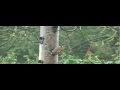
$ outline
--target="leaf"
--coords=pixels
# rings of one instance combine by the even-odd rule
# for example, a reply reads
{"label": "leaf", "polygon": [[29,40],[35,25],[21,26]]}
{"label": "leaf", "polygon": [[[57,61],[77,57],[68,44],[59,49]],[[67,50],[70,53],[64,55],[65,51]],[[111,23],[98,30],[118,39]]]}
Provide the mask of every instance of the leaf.
{"label": "leaf", "polygon": [[114,62],[117,64],[120,64],[120,60],[118,60]]}
{"label": "leaf", "polygon": [[69,60],[69,64],[74,64],[76,62],[73,60]]}
{"label": "leaf", "polygon": [[75,60],[76,62],[74,63],[79,64],[83,61],[81,59],[77,59]]}
{"label": "leaf", "polygon": [[63,64],[66,64],[70,61],[68,59],[64,59],[63,62]]}
{"label": "leaf", "polygon": [[102,47],[104,45],[104,41],[102,41]]}

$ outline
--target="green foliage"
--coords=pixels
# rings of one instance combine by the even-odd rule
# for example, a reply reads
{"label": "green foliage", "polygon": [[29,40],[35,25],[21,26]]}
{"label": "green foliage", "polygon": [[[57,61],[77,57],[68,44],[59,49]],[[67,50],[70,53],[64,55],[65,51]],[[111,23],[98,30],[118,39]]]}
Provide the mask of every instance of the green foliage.
{"label": "green foliage", "polygon": [[119,64],[119,63],[115,62],[119,60],[114,60],[116,59],[109,61],[101,60],[97,57],[99,56],[91,56],[93,57],[89,57],[85,59],[83,59],[83,64]]}
{"label": "green foliage", "polygon": [[[120,64],[120,60],[118,60],[118,57],[117,57],[110,61],[101,60],[97,57],[99,56],[92,55],[89,57],[85,57],[85,59],[80,59],[77,57],[70,55],[68,55],[64,53],[63,52],[60,56],[59,64]],[[5,57],[1,57],[0,55],[0,63],[3,64],[20,64],[17,59],[17,57],[15,53],[10,53],[12,54],[9,54]],[[38,60],[38,58],[35,59],[37,60],[34,60],[30,59],[28,55],[24,55],[24,58],[27,60],[23,63],[21,64],[37,64]],[[37,56],[36,54],[35,56]]]}
{"label": "green foliage", "polygon": [[101,60],[97,57],[99,56],[95,56],[93,55],[87,58],[87,57],[84,59],[80,59],[77,57],[71,55],[67,55],[64,53],[59,57],[61,57],[61,61],[60,59],[59,64],[120,64],[120,59],[119,61],[117,56],[115,59],[114,59],[110,61]]}
{"label": "green foliage", "polygon": [[77,59],[79,58],[71,55],[68,55],[64,53],[62,53],[60,57],[61,59],[60,61],[59,59],[59,64],[77,64],[81,63],[82,60],[81,59]]}
{"label": "green foliage", "polygon": [[17,56],[15,56],[15,53],[11,53],[13,54],[9,54],[5,57],[0,56],[0,63],[3,64],[16,64],[17,62]]}
{"label": "green foliage", "polygon": [[[3,64],[20,64],[17,59],[17,57],[15,53],[10,53],[12,54],[9,54],[5,57],[0,56],[0,63]],[[38,58],[35,59],[37,60],[33,60],[28,57],[28,55],[23,56],[25,57],[26,61],[24,63],[21,64],[32,64],[37,64],[38,60]]]}
{"label": "green foliage", "polygon": [[[8,53],[12,53],[12,52],[16,53],[17,58],[17,62],[21,63],[25,63],[27,62],[25,57],[23,56],[25,55],[29,55],[29,58],[34,60],[37,58],[33,55],[36,54],[38,54],[39,50],[38,52],[38,45],[40,44],[36,43],[35,44],[35,45],[32,43],[31,42],[37,42],[36,36],[37,37],[39,37],[39,30],[40,32],[39,28],[40,30],[39,26],[1,26],[0,29],[0,46],[1,44],[0,49],[0,55],[3,56],[7,55]],[[8,41],[10,42],[7,42]],[[8,43],[5,43],[6,42]]]}
{"label": "green foliage", "polygon": [[[59,63],[66,64],[111,64],[116,63],[116,64],[120,63],[120,60],[118,60],[119,52],[120,51],[119,47],[120,43],[116,34],[117,30],[117,26],[82,26],[81,30],[77,30],[73,35],[71,39],[70,39],[69,35],[70,36],[72,32],[68,32],[61,30],[60,31],[60,45],[66,44],[66,47],[63,54],[59,57]],[[0,63],[10,63],[19,64],[17,63],[28,64],[37,63],[39,50],[38,47],[39,44],[37,43],[32,43],[29,41],[35,42],[39,41],[35,38],[37,37],[39,38],[40,31],[40,27],[38,26],[0,26]],[[92,53],[93,54],[89,57],[85,57],[85,55],[88,50],[90,46],[90,45],[94,47],[90,50]],[[63,27],[67,30],[75,29],[73,28],[76,26],[71,26],[67,27]],[[72,53],[68,53],[70,52],[70,47],[72,51]],[[115,54],[114,58],[110,57]],[[83,36],[82,37],[81,31],[82,31],[83,34]],[[4,43],[8,41],[10,42],[8,43]],[[83,37],[84,35],[85,39]],[[69,43],[69,47],[68,45]]]}
{"label": "green foliage", "polygon": [[[115,42],[117,42],[118,41],[116,37],[117,36],[116,31],[118,30],[116,26],[82,26],[81,32],[82,30],[83,35],[83,37],[81,33],[80,30],[76,31],[72,37],[72,39],[70,41],[69,45],[72,49],[72,55],[75,56],[80,57],[78,58],[84,59],[84,57],[91,44],[92,41],[92,47],[91,52],[95,55],[97,56],[98,54],[100,59],[102,59],[100,60],[105,59],[105,60],[113,54],[115,54],[115,49],[116,51],[117,46],[115,46]],[[67,36],[71,36],[70,35],[71,32],[64,35],[64,33],[62,30],[61,33],[62,31],[61,36],[63,36],[66,40],[67,41],[68,41]],[[69,48],[67,48],[68,50],[64,52],[66,52],[68,54],[69,54],[68,51],[69,53]],[[64,40],[60,39],[60,43],[64,42],[62,41]],[[83,39],[83,38],[84,35],[85,39]],[[67,44],[66,46],[68,47]]]}

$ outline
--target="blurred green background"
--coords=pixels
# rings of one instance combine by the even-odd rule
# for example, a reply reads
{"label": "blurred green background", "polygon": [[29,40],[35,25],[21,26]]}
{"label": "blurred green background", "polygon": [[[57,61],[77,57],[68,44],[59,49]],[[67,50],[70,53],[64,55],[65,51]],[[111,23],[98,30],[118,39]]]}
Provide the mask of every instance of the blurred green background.
{"label": "blurred green background", "polygon": [[[63,26],[63,28],[65,27],[65,32],[64,30],[60,30],[60,45],[64,45],[65,47],[64,51],[59,55],[59,64],[119,64],[119,46],[120,44],[119,39],[119,35],[116,33],[119,31],[118,26],[82,26],[80,31],[80,29],[79,29],[74,32],[69,32],[66,30],[70,30],[76,27],[76,26]],[[40,26],[0,26],[0,63],[3,64],[37,64],[38,61],[39,45],[38,43],[33,43],[38,41],[40,34]]]}

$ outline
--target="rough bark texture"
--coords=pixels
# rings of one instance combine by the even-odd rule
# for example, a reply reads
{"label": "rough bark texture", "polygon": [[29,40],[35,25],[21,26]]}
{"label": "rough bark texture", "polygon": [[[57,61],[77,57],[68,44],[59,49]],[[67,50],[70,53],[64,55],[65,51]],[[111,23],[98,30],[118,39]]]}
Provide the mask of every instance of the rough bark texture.
{"label": "rough bark texture", "polygon": [[[59,34],[58,27],[56,26],[41,26],[40,29],[41,27],[40,33],[40,37],[44,37],[44,41],[43,44],[40,44],[39,51],[39,60],[43,60],[43,64],[57,64],[58,62],[58,55],[52,56],[51,55],[51,50],[58,46],[59,42]],[[54,31],[57,30],[57,32]]]}

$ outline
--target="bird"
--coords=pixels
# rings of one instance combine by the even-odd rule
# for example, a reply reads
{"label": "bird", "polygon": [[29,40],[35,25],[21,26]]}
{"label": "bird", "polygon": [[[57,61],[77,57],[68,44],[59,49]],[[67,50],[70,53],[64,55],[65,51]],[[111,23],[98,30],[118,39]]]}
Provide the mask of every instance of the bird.
{"label": "bird", "polygon": [[63,46],[59,46],[55,48],[51,51],[51,55],[54,56],[58,54],[63,50]]}

